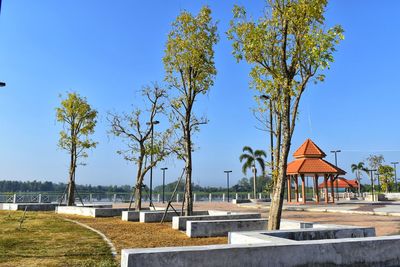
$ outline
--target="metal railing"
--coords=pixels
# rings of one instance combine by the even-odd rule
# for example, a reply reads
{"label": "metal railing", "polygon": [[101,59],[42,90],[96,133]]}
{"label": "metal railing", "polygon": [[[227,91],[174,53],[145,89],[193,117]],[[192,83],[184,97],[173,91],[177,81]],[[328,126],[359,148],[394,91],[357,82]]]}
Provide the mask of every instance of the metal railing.
{"label": "metal railing", "polygon": [[[20,192],[18,193],[0,193],[0,203],[54,203],[65,202],[67,196],[60,193],[56,193],[52,192],[48,193],[43,192],[41,193],[34,193]],[[129,193],[83,193],[75,194],[77,204],[81,201],[85,203],[102,203],[106,202],[111,203],[120,203],[129,202],[133,196]],[[227,201],[228,197],[226,193],[217,192],[213,193],[201,192],[194,192],[193,199],[196,202],[222,202]],[[248,199],[253,198],[253,194],[245,192],[236,193],[234,192],[230,192],[229,197],[230,200],[235,199]],[[152,196],[152,202],[162,202],[162,194],[155,192]],[[173,201],[176,202],[182,202],[184,195],[183,191],[175,194]],[[164,200],[165,202],[169,201],[172,195],[172,192],[166,192],[164,195]],[[148,194],[144,193],[142,196],[142,201],[148,202],[150,198]],[[263,193],[258,193],[256,198],[260,199],[270,197]]]}

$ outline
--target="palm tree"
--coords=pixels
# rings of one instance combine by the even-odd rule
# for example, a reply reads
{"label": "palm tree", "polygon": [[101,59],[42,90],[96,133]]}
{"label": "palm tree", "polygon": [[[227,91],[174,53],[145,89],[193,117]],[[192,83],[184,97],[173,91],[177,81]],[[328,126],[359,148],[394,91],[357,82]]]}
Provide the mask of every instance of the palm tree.
{"label": "palm tree", "polygon": [[368,172],[366,167],[364,167],[364,162],[360,162],[357,164],[353,164],[351,165],[351,169],[353,173],[356,172],[356,179],[358,182],[358,192],[360,195],[361,191],[360,189],[361,183],[361,171]]}
{"label": "palm tree", "polygon": [[248,146],[244,146],[242,150],[244,154],[240,155],[240,162],[244,161],[244,163],[242,167],[242,171],[246,176],[247,170],[251,169],[253,172],[254,177],[253,178],[253,187],[254,199],[256,199],[256,183],[257,171],[256,164],[257,162],[261,169],[263,174],[264,174],[265,168],[265,163],[264,158],[266,158],[266,152],[262,150],[255,150],[254,152],[252,148]]}

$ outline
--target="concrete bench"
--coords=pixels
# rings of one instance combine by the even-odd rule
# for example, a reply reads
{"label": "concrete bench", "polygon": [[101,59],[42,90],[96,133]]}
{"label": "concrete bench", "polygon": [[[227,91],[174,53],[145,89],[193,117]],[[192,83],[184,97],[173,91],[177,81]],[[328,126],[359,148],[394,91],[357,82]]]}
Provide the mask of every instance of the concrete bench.
{"label": "concrete bench", "polygon": [[53,211],[57,208],[55,207],[59,204],[53,203],[3,203],[2,205],[1,203],[0,209],[5,210],[14,210],[12,211],[21,210],[25,210],[25,207],[27,211]]}
{"label": "concrete bench", "polygon": [[[161,222],[162,219],[164,215],[164,211],[148,211],[142,212],[142,210],[139,214],[139,221],[143,223],[156,222]],[[173,216],[177,216],[177,212],[169,210],[166,214],[164,221],[165,222],[171,222],[173,217]],[[195,215],[208,215],[208,211],[193,211],[194,216]],[[180,211],[178,211],[178,214],[181,215]]]}
{"label": "concrete bench", "polygon": [[140,211],[132,210],[128,211],[124,211],[123,210],[121,219],[124,221],[139,221],[139,215]]}
{"label": "concrete bench", "polygon": [[257,213],[243,213],[239,214],[219,215],[210,215],[188,216],[174,216],[172,220],[172,227],[173,229],[182,230],[186,230],[186,227],[187,221],[202,221],[219,220],[223,220],[244,219],[257,219],[261,218],[261,214]]}
{"label": "concrete bench", "polygon": [[229,231],[230,232],[250,231],[255,230],[262,230],[266,229],[268,223],[268,219],[238,219],[234,220],[225,220],[203,221],[187,221],[186,230],[186,235],[190,237],[207,237],[228,236]]}
{"label": "concrete bench", "polygon": [[79,215],[83,216],[96,217],[108,217],[121,216],[123,210],[124,211],[128,209],[126,208],[98,208],[88,207],[68,206],[60,206],[56,207],[56,213],[61,214]]}
{"label": "concrete bench", "polygon": [[211,267],[228,266],[232,267],[249,266],[289,266],[400,266],[400,235],[395,236],[366,237],[356,238],[345,238],[324,240],[294,241],[279,244],[271,243],[258,244],[218,245],[203,246],[133,249],[123,249],[121,253],[121,267],[128,267],[138,266],[145,267],[184,266],[204,266]]}
{"label": "concrete bench", "polygon": [[141,211],[160,211],[158,210],[150,210],[150,208],[142,208],[139,212],[139,210],[132,209],[124,211],[122,211],[122,214],[121,219],[124,221],[139,221],[139,215]]}

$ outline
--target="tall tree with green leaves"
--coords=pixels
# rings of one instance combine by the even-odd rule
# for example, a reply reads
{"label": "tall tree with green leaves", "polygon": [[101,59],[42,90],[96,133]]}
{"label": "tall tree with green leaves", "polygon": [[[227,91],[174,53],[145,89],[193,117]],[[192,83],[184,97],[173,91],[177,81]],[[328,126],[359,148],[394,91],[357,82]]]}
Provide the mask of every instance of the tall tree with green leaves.
{"label": "tall tree with green leaves", "polygon": [[275,182],[269,217],[268,229],[279,229],[285,188],[287,162],[292,138],[298,116],[298,112],[302,96],[310,81],[323,82],[325,77],[321,71],[329,67],[330,63],[334,60],[333,55],[336,46],[343,38],[343,28],[337,25],[331,28],[326,28],[324,15],[328,0],[267,0],[264,15],[259,20],[255,21],[247,17],[245,8],[236,6],[233,10],[234,15],[227,37],[233,41],[233,55],[239,61],[244,60],[252,66],[250,74],[252,81],[252,86],[262,94],[268,95],[272,101],[272,111],[274,115],[274,132],[276,141],[274,147],[274,156],[276,160],[275,173],[273,178]]}
{"label": "tall tree with green leaves", "polygon": [[[111,125],[111,133],[115,136],[123,140],[127,148],[117,151],[117,153],[123,156],[125,160],[135,163],[137,168],[134,190],[135,200],[135,209],[139,211],[142,207],[142,188],[145,175],[160,162],[166,158],[171,152],[170,138],[171,136],[171,130],[169,129],[162,133],[155,130],[154,126],[157,117],[165,113],[165,109],[166,91],[155,84],[153,87],[147,86],[142,89],[142,95],[148,105],[146,109],[135,108],[130,114],[115,114],[109,113],[108,119]],[[153,161],[149,160],[153,155]]]}
{"label": "tall tree with green leaves", "polygon": [[264,173],[265,175],[265,164],[266,152],[262,150],[254,150],[250,147],[248,146],[244,146],[242,150],[244,154],[241,154],[239,158],[240,162],[243,162],[242,171],[245,176],[248,170],[250,170],[253,172],[253,196],[255,200],[257,197],[257,169],[256,165],[258,162],[258,164],[261,169],[263,175],[261,175],[265,178]]}
{"label": "tall tree with green leaves", "polygon": [[163,60],[166,72],[166,77],[165,79],[173,90],[171,93],[174,97],[171,101],[172,113],[171,117],[174,122],[180,140],[181,148],[177,153],[179,158],[184,160],[185,164],[185,196],[186,214],[192,214],[193,208],[192,179],[192,152],[194,148],[192,138],[193,133],[199,130],[199,126],[207,123],[207,118],[199,118],[195,116],[194,111],[195,104],[199,96],[207,93],[213,85],[216,74],[216,70],[214,60],[214,45],[218,42],[217,28],[216,23],[212,21],[211,9],[206,6],[200,10],[199,14],[195,16],[185,10],[181,13],[172,24],[172,29],[168,36],[165,52]]}
{"label": "tall tree with green leaves", "polygon": [[364,162],[360,162],[357,164],[353,164],[351,165],[351,169],[353,173],[356,173],[356,179],[358,182],[358,193],[361,194],[361,176],[362,176],[361,172],[366,172],[368,174],[367,168],[364,166]]}
{"label": "tall tree with green leaves", "polygon": [[[378,171],[380,166],[382,166],[385,161],[384,156],[380,154],[376,155],[371,154],[366,159],[370,168],[375,170]],[[376,179],[377,178],[370,177],[371,179],[371,183],[374,183],[375,180],[377,180],[378,184],[378,190],[379,190],[381,186],[380,183],[380,179]],[[369,175],[371,175],[370,173]]]}
{"label": "tall tree with green leaves", "polygon": [[61,101],[61,106],[56,109],[56,118],[58,122],[62,123],[63,129],[60,133],[60,137],[58,146],[68,152],[70,156],[69,176],[67,205],[70,206],[75,204],[75,185],[76,169],[78,164],[83,165],[86,163],[82,162],[78,162],[79,158],[88,158],[87,150],[96,147],[97,143],[90,139],[90,137],[94,132],[97,121],[97,111],[91,107],[85,98],[76,93],[68,93],[68,97]]}
{"label": "tall tree with green leaves", "polygon": [[382,190],[388,193],[391,188],[393,187],[394,181],[394,169],[392,166],[386,165],[380,165],[378,168],[379,177]]}

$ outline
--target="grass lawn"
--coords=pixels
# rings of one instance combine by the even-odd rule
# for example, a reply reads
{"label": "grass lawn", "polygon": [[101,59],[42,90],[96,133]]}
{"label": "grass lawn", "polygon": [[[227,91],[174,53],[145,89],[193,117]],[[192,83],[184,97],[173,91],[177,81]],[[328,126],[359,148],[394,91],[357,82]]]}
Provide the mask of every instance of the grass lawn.
{"label": "grass lawn", "polygon": [[[118,266],[120,259],[120,253],[122,248],[135,248],[206,245],[215,244],[227,244],[227,237],[209,238],[189,238],[182,232],[171,229],[171,223],[143,223],[122,221],[120,217],[106,218],[94,218],[78,216],[58,215],[52,212],[27,212],[26,217],[21,229],[19,229],[19,220],[24,213],[20,211],[0,211],[0,266]],[[105,234],[115,246],[118,254],[116,260],[112,258],[110,249],[102,238],[97,234],[72,222],[64,221],[63,217],[75,220],[90,226]]]}
{"label": "grass lawn", "polygon": [[26,212],[26,219],[19,230],[19,220],[22,216],[23,212],[17,211],[0,211],[0,266],[117,266],[116,262],[112,257],[109,247],[99,235],[74,223],[65,221],[61,218],[52,212]]}

